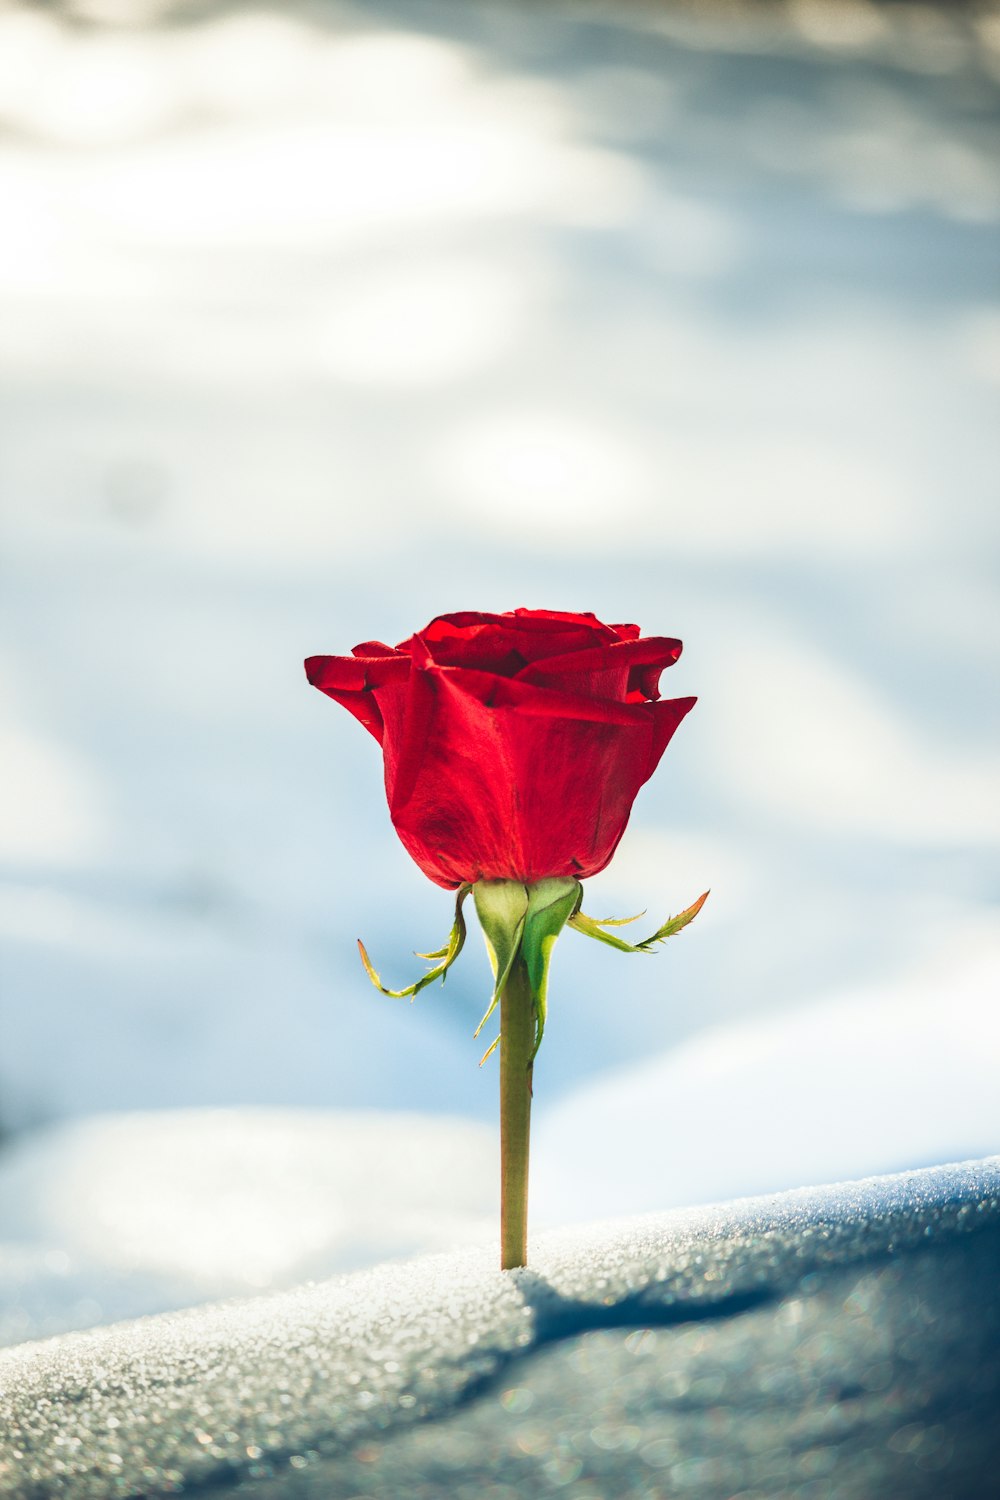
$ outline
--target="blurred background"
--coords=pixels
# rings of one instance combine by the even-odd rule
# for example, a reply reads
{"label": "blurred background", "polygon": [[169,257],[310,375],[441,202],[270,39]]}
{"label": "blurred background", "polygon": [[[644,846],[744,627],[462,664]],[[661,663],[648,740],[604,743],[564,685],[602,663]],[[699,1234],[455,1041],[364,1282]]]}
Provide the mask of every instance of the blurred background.
{"label": "blurred background", "polygon": [[2,677],[0,1122],[8,1158],[36,1127],[120,1111],[256,1107],[452,1113],[492,1141],[497,1079],[471,1035],[490,989],[481,943],[411,1007],[372,992],[355,956],[360,933],[388,984],[408,983],[449,928],[452,902],[412,865],[389,826],[375,742],[303,680],[302,657],[405,636],[440,612],[525,606],[593,611],[687,643],[664,692],[700,698],[639,801],[615,862],[587,890],[595,916],[648,911],[653,926],[712,886],[700,921],[652,958],[627,959],[567,934],[555,957],[550,1023],[536,1075],[537,1194],[552,1217],[603,1213],[1000,1149],[1000,1022],[997,389],[1000,378],[1000,11],[993,5],[822,0],[503,4],[432,0],[207,5],[164,0],[0,4],[0,284]]}

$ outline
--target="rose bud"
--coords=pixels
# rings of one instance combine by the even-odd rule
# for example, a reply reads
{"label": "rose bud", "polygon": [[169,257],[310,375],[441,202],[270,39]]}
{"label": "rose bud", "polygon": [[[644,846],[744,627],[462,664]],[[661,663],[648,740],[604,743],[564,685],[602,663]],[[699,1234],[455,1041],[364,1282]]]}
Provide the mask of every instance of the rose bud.
{"label": "rose bud", "polygon": [[350,657],[313,656],[306,661],[308,681],[351,711],[382,745],[389,812],[402,843],[427,876],[445,889],[486,880],[515,880],[528,885],[553,876],[585,878],[605,868],[621,839],[639,788],[650,778],[673,734],[696,700],[692,697],[659,701],[659,675],[682,653],[680,640],[641,637],[635,625],[605,626],[592,615],[520,609],[508,614],[461,613],[442,616],[395,648],[374,641],[357,646]]}

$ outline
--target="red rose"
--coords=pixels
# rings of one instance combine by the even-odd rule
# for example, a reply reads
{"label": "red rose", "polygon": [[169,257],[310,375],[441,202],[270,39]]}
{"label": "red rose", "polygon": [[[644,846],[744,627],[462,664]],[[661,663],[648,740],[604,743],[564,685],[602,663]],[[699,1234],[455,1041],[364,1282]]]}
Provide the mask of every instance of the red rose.
{"label": "red rose", "polygon": [[606,867],[624,831],[638,790],[650,778],[677,726],[697,700],[692,697],[657,702],[659,673],[679,658],[681,642],[664,638],[641,639],[637,625],[604,625],[592,615],[520,609],[502,615],[467,612],[441,616],[395,648],[371,641],[357,646],[350,657],[314,656],[305,662],[308,681],[350,710],[383,746],[386,793],[392,821],[406,849],[431,880],[448,889],[479,881],[514,880],[529,885],[550,877],[588,877]]}

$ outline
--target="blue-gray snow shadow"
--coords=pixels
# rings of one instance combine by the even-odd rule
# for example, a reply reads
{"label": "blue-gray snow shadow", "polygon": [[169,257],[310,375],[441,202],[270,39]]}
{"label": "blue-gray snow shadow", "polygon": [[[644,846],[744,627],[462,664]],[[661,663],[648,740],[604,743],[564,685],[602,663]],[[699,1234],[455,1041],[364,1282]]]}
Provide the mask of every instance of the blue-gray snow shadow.
{"label": "blue-gray snow shadow", "polygon": [[[549,1464],[562,1452],[580,1481],[613,1486],[623,1495],[639,1477],[670,1468],[686,1476],[684,1491],[707,1500],[782,1479],[782,1491],[811,1496],[814,1479],[837,1480],[837,1495],[866,1500],[873,1494],[979,1499],[1000,1453],[993,1415],[1000,1390],[1000,1295],[993,1272],[1000,1247],[1000,1228],[984,1197],[975,1206],[953,1193],[948,1201],[926,1201],[908,1225],[883,1201],[883,1215],[836,1222],[814,1210],[772,1255],[767,1242],[777,1227],[752,1218],[691,1242],[673,1281],[663,1270],[616,1300],[566,1295],[546,1273],[527,1268],[509,1273],[531,1321],[531,1338],[523,1347],[478,1346],[473,1357],[483,1364],[454,1397],[429,1413],[399,1412],[337,1454],[320,1439],[304,1467],[300,1451],[268,1455],[267,1471],[236,1483],[258,1496],[339,1493],[377,1497],[409,1492],[473,1496],[483,1483],[509,1484],[516,1495],[541,1493]],[[217,1492],[231,1482],[233,1470],[210,1477],[204,1489]],[[970,1210],[989,1222],[966,1234]],[[570,1433],[571,1462],[557,1446]],[[769,1432],[762,1466],[761,1427]]]}
{"label": "blue-gray snow shadow", "polygon": [[[956,1246],[920,1248],[898,1263],[885,1251],[855,1267],[805,1275],[782,1295],[774,1288],[731,1294],[699,1307],[658,1307],[636,1295],[608,1309],[562,1296],[542,1277],[522,1273],[516,1279],[537,1319],[534,1343],[523,1351],[499,1354],[496,1367],[470,1383],[455,1404],[424,1419],[389,1427],[337,1457],[316,1450],[307,1469],[284,1468],[297,1454],[273,1455],[267,1472],[235,1483],[239,1494],[310,1496],[339,1493],[377,1497],[409,1493],[473,1497],[478,1486],[500,1483],[505,1495],[537,1495],[561,1443],[571,1443],[579,1482],[612,1486],[621,1494],[666,1467],[686,1476],[683,1491],[702,1500],[716,1500],[775,1477],[760,1460],[759,1433],[768,1431],[768,1464],[782,1469],[782,1493],[810,1495],[818,1471],[850,1500],[882,1495],[978,1500],[987,1492],[1000,1450],[994,1419],[1000,1388],[1000,1300],[993,1275],[1000,1239],[995,1228]],[[851,1300],[864,1308],[864,1327],[841,1332]],[[206,1483],[204,1493],[231,1493],[232,1471]]]}
{"label": "blue-gray snow shadow", "polygon": [[775,1300],[782,1294],[779,1288],[762,1287],[726,1293],[717,1300],[699,1304],[680,1302],[664,1305],[651,1300],[647,1292],[638,1292],[607,1305],[583,1298],[569,1297],[559,1291],[546,1276],[527,1267],[509,1272],[533,1318],[535,1348],[599,1329],[668,1326],[732,1316]]}

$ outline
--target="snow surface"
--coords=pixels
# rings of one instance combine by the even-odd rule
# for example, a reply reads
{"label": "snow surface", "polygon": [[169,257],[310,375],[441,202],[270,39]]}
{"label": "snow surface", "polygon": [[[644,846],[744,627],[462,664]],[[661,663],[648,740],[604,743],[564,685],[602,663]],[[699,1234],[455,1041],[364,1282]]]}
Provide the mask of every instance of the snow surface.
{"label": "snow surface", "polygon": [[[500,1273],[492,1250],[473,1250],[383,1267],[309,1287],[30,1344],[0,1353],[0,1427],[10,1435],[3,1461],[4,1492],[23,1500],[57,1493],[106,1500],[108,1493],[158,1495],[209,1486],[215,1494],[277,1474],[280,1494],[312,1493],[308,1470],[318,1464],[316,1494],[423,1494],[452,1493],[439,1471],[449,1469],[466,1494],[490,1479],[533,1478],[533,1464],[556,1486],[576,1480],[587,1455],[611,1453],[621,1495],[642,1481],[714,1497],[729,1476],[691,1466],[690,1448],[719,1457],[734,1410],[744,1451],[758,1471],[777,1460],[800,1477],[823,1478],[861,1455],[892,1476],[900,1455],[931,1456],[930,1478],[940,1486],[954,1447],[956,1413],[947,1388],[976,1365],[975,1380],[962,1390],[958,1424],[973,1422],[974,1449],[956,1453],[960,1474],[979,1462],[992,1425],[981,1408],[996,1396],[1000,1331],[992,1268],[1000,1216],[1000,1158],[987,1161],[561,1232],[541,1239],[527,1271]],[[563,1398],[560,1428],[529,1416],[541,1348],[569,1340],[554,1377]],[[640,1329],[707,1319],[679,1348],[666,1337],[660,1359],[636,1365],[624,1355],[641,1351]],[[633,1339],[594,1363],[574,1338],[600,1327],[636,1330]],[[394,1467],[398,1488],[377,1467],[382,1443],[421,1424]],[[844,1497],[903,1492],[892,1484],[875,1491],[870,1487],[837,1489]],[[711,1328],[721,1328],[729,1359],[720,1366]],[[763,1324],[736,1316],[756,1307]],[[495,1472],[498,1439],[507,1467]],[[584,1407],[571,1415],[574,1387]]]}

